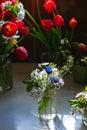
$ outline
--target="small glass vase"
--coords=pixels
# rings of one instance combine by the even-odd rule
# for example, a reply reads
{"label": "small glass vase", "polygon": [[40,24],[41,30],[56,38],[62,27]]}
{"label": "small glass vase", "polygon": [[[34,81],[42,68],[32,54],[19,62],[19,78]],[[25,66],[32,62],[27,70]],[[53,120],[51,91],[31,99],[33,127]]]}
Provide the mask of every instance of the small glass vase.
{"label": "small glass vase", "polygon": [[83,113],[82,116],[82,122],[86,127],[87,125],[87,111]]}
{"label": "small glass vase", "polygon": [[[46,121],[53,120],[57,115],[56,102],[56,96],[53,96],[52,98],[52,102],[46,107],[46,111],[45,111],[41,114],[39,114],[39,119],[43,121],[43,120]],[[46,97],[48,99],[46,100],[50,100],[48,98],[50,97]]]}
{"label": "small glass vase", "polygon": [[11,89],[13,87],[13,83],[12,72],[12,66],[11,61],[8,57],[7,55],[0,55],[0,93],[2,93],[6,91]]}

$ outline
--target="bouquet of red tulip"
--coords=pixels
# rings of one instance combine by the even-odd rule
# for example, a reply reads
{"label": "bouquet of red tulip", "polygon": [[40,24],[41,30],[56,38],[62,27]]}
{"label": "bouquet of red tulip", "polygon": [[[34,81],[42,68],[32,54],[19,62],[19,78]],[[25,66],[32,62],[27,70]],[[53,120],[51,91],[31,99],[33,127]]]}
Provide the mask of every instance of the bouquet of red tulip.
{"label": "bouquet of red tulip", "polygon": [[[49,51],[56,52],[60,53],[61,57],[61,59],[65,57],[66,60],[68,54],[69,56],[71,53],[72,48],[73,44],[77,44],[77,42],[72,42],[72,40],[74,29],[77,25],[77,20],[75,18],[71,18],[69,22],[69,26],[70,28],[68,32],[68,30],[64,32],[64,30],[63,26],[65,22],[64,18],[58,13],[57,8],[56,0],[43,0],[44,2],[43,7],[44,9],[51,18],[42,18],[40,13],[40,9],[39,2],[40,1],[36,0],[36,3],[38,15],[40,22],[38,23],[31,14],[27,10],[25,11],[28,16],[26,22],[28,23],[30,30],[29,36],[30,35],[38,39],[47,47]],[[31,19],[34,24],[32,25],[30,22]]]}
{"label": "bouquet of red tulip", "polygon": [[23,39],[25,35],[27,35],[29,32],[29,28],[24,25],[25,11],[22,3],[17,0],[0,0],[0,55],[7,55],[15,45],[16,47],[16,53],[19,59],[24,60],[28,57],[28,54],[26,49],[22,46],[19,47],[17,43]]}

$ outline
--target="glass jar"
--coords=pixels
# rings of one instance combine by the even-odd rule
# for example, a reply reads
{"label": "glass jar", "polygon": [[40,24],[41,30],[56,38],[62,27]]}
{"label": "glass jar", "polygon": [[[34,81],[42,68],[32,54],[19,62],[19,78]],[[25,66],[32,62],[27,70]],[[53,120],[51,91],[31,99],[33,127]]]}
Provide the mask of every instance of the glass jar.
{"label": "glass jar", "polygon": [[85,126],[87,126],[87,110],[83,112],[82,117],[82,121]]}
{"label": "glass jar", "polygon": [[12,66],[11,61],[8,57],[8,55],[0,55],[0,93],[4,92],[11,89],[13,85],[12,71]]}

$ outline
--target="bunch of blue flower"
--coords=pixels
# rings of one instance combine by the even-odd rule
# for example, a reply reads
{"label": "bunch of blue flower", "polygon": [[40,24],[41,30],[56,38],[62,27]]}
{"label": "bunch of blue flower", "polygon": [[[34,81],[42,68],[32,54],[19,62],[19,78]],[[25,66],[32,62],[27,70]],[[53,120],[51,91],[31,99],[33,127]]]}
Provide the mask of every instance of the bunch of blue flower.
{"label": "bunch of blue flower", "polygon": [[64,82],[60,75],[60,71],[59,70],[56,66],[55,64],[51,63],[41,63],[43,64],[38,64],[38,67],[36,69],[31,72],[31,78],[28,82],[27,89],[31,94],[32,92],[34,96],[35,94],[35,92],[43,93],[47,90],[49,90],[53,88],[55,89],[56,87],[56,89],[59,88],[64,85]]}

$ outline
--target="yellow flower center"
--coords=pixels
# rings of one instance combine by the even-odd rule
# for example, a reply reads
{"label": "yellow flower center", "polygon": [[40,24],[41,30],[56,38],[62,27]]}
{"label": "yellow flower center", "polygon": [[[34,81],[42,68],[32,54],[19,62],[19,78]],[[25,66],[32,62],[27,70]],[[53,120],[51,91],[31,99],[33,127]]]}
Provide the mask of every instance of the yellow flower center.
{"label": "yellow flower center", "polygon": [[11,30],[10,25],[7,25],[6,27],[6,31],[8,34]]}

